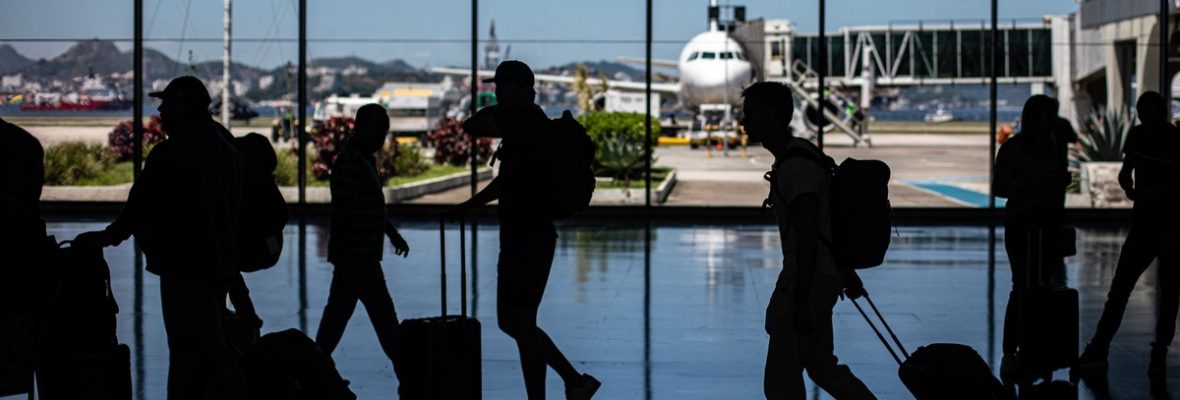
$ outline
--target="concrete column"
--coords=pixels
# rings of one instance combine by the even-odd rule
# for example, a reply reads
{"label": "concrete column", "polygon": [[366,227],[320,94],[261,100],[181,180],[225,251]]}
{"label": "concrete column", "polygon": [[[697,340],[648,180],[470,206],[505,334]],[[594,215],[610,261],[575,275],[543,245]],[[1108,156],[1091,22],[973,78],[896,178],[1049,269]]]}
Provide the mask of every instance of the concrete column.
{"label": "concrete column", "polygon": [[1116,24],[1101,27],[1103,41],[1106,45],[1103,46],[1105,55],[1107,62],[1105,67],[1107,99],[1106,104],[1109,109],[1120,109],[1125,106],[1122,80],[1119,63],[1118,54],[1113,43],[1120,38],[1116,34],[1118,30]]}
{"label": "concrete column", "polygon": [[1138,85],[1136,97],[1147,91],[1158,91],[1160,78],[1160,59],[1161,53],[1158,40],[1160,26],[1158,17],[1153,16],[1144,18],[1140,27],[1138,40],[1139,46],[1137,65]]}

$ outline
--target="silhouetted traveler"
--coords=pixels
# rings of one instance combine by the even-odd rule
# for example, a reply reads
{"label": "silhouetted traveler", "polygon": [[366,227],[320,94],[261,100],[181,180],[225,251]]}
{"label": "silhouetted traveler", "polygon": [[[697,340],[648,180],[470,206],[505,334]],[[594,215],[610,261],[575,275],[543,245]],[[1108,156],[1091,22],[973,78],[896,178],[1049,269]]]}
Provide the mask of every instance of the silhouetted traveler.
{"label": "silhouetted traveler", "polygon": [[328,259],[334,266],[333,277],[328,298],[316,337],[316,342],[326,354],[331,354],[339,342],[358,301],[364,304],[383,351],[392,363],[395,373],[401,378],[399,358],[400,340],[399,324],[393,301],[389,293],[381,266],[385,236],[394,247],[396,255],[408,256],[409,246],[385,213],[386,206],[382,181],[377,171],[375,153],[383,146],[389,130],[389,121],[385,108],[376,104],[368,104],[357,110],[354,133],[341,146],[332,167],[331,180],[331,220]]}
{"label": "silhouetted traveler", "polygon": [[484,82],[494,82],[498,105],[482,110],[465,123],[465,131],[480,136],[501,137],[503,145],[498,154],[501,163],[499,175],[471,199],[457,206],[452,215],[462,215],[471,207],[499,199],[500,247],[497,284],[497,316],[500,329],[514,339],[518,346],[528,399],[545,399],[546,365],[552,367],[564,380],[567,399],[590,399],[602,384],[591,375],[578,372],[544,331],[537,326],[537,315],[552,266],[557,236],[552,216],[545,211],[551,207],[548,196],[537,191],[547,186],[544,182],[563,178],[549,175],[555,162],[552,158],[561,152],[538,147],[539,140],[529,140],[547,134],[552,125],[544,112],[535,103],[534,74],[526,64],[513,60],[500,63],[494,77]]}
{"label": "silhouetted traveler", "polygon": [[0,176],[0,254],[5,260],[0,268],[0,393],[16,393],[32,389],[30,337],[32,331],[32,318],[35,273],[41,270],[42,251],[47,249],[45,224],[40,213],[39,203],[44,177],[43,150],[38,140],[20,127],[0,119],[0,167],[4,171]]}
{"label": "silhouetted traveler", "polygon": [[1174,337],[1178,303],[1180,299],[1180,271],[1177,264],[1177,246],[1180,242],[1180,189],[1176,182],[1180,167],[1180,129],[1168,123],[1166,102],[1160,94],[1149,91],[1140,96],[1136,107],[1141,124],[1132,128],[1124,144],[1124,159],[1118,182],[1134,202],[1131,229],[1123,245],[1105,306],[1095,333],[1077,363],[1082,370],[1106,372],[1109,346],[1120,325],[1130,295],[1137,281],[1153,260],[1158,259],[1158,305],[1155,338],[1150,354],[1149,375],[1153,381],[1161,382],[1165,376],[1168,346]]}
{"label": "silhouetted traveler", "polygon": [[834,354],[832,310],[842,291],[855,298],[863,294],[863,286],[855,271],[838,268],[828,245],[831,234],[829,203],[830,173],[808,158],[787,156],[792,151],[808,151],[819,157],[828,157],[808,141],[792,137],[789,129],[793,112],[793,99],[788,89],[780,83],[761,82],[750,86],[743,93],[744,99],[742,124],[750,136],[775,156],[775,189],[777,197],[772,208],[778,222],[783,256],[783,267],[767,308],[765,329],[770,337],[764,377],[764,393],[767,399],[803,399],[807,397],[802,374],[805,370],[813,381],[836,399],[875,399],[874,395]]}
{"label": "silhouetted traveler", "polygon": [[221,322],[228,286],[238,275],[236,256],[236,239],[243,180],[242,156],[227,139],[224,128],[213,120],[208,110],[210,99],[205,86],[196,77],[186,76],[172,80],[163,91],[149,94],[162,100],[158,108],[168,138],[154,147],[145,161],[144,169],[132,187],[122,212],[105,230],[83,233],[75,240],[82,245],[114,246],[135,234],[147,258],[147,270],[160,276],[161,310],[169,346],[168,399],[241,399],[244,395],[244,378],[240,365],[233,361],[223,336]]}
{"label": "silhouetted traveler", "polygon": [[1004,361],[1000,375],[1011,378],[1016,372],[1016,354],[1020,347],[1020,297],[1028,288],[1031,275],[1048,287],[1064,287],[1063,231],[1066,188],[1071,180],[1067,167],[1065,143],[1058,139],[1067,137],[1055,129],[1063,122],[1056,115],[1058,102],[1041,94],[1027,99],[1022,111],[1020,132],[1007,140],[1000,149],[996,158],[993,188],[995,195],[1008,199],[1005,209],[1005,247],[1010,261],[1012,286],[1005,316],[1003,343]]}

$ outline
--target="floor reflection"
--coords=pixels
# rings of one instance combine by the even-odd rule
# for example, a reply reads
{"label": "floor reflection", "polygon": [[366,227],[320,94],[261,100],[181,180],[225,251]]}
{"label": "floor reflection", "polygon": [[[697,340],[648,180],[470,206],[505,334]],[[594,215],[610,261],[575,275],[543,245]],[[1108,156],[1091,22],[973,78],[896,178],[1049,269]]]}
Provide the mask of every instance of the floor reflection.
{"label": "floor reflection", "polygon": [[[541,311],[541,323],[579,368],[595,374],[604,382],[601,399],[703,399],[760,397],[766,337],[762,330],[764,308],[781,265],[777,228],[769,225],[605,224],[561,228],[554,270]],[[1010,279],[1002,245],[997,246],[995,274],[989,275],[989,229],[985,227],[899,227],[885,265],[862,273],[867,287],[908,348],[941,341],[969,344],[998,367],[998,342]],[[267,332],[293,327],[314,331],[326,299],[332,268],[325,260],[326,227],[321,220],[287,226],[285,253],[276,268],[246,275]],[[158,278],[142,273],[130,242],[106,251],[118,300],[125,307],[119,317],[119,338],[133,347],[134,387],[140,400],[164,398],[167,352],[159,309]],[[485,399],[523,399],[523,385],[514,344],[496,328],[494,311],[497,231],[493,224],[479,225],[477,263],[471,279],[471,310],[483,321]],[[384,263],[387,279],[401,319],[438,314],[438,227],[430,222],[409,222],[402,231],[413,247],[408,259],[388,257]],[[1113,399],[1147,397],[1147,351],[1154,322],[1154,269],[1139,283],[1112,351],[1111,387],[1116,389]],[[851,305],[842,301],[835,310],[837,353],[883,399],[911,398],[896,376],[896,366]],[[1079,255],[1069,260],[1070,284],[1081,293],[1082,342],[1088,337],[1099,314],[1125,231],[1086,229],[1079,234]],[[396,384],[391,367],[380,351],[366,314],[357,312],[334,356],[340,369],[361,398],[391,398]],[[103,225],[90,222],[54,222],[50,232],[63,239]],[[451,286],[458,285],[458,234],[453,228],[446,234]],[[556,374],[550,374],[550,394],[559,399],[561,386]],[[1078,398],[1095,398],[1094,393],[1083,387]],[[458,312],[457,295],[452,291],[451,312]],[[1002,244],[1003,229],[996,229],[995,238]]]}

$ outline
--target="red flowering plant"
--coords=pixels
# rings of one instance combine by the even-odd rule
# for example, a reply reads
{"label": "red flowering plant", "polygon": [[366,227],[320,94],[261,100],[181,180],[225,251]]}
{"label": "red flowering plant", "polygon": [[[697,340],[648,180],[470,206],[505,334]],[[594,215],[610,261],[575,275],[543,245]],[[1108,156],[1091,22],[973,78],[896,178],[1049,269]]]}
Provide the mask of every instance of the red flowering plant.
{"label": "red flowering plant", "polygon": [[[469,164],[471,150],[471,138],[462,130],[462,121],[452,118],[444,118],[439,121],[437,128],[427,136],[427,143],[435,148],[434,159],[436,163],[460,166]],[[477,143],[477,161],[483,163],[491,158],[493,138],[478,138]]]}
{"label": "red flowering plant", "polygon": [[[331,169],[340,148],[354,132],[355,123],[352,118],[334,117],[325,121],[317,122],[308,133],[315,149],[312,173],[317,180],[328,180],[331,175]],[[383,181],[395,176],[398,172],[395,163],[398,153],[398,144],[396,140],[388,140],[377,155],[377,167],[379,175]]]}
{"label": "red flowering plant", "polygon": [[[118,161],[127,161],[132,160],[134,152],[134,128],[132,119],[119,123],[108,135],[108,145],[118,156]],[[144,127],[143,138],[144,158],[150,150],[151,146],[164,140],[165,136],[159,115],[154,115],[150,117],[148,124]]]}

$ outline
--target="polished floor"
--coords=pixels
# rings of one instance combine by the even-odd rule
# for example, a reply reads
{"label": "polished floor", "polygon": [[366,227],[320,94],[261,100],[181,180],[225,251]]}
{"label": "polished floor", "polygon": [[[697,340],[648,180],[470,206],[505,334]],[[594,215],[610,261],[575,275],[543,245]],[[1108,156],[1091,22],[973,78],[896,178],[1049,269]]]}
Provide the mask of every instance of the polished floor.
{"label": "polished floor", "polygon": [[[764,310],[781,263],[777,231],[772,225],[720,225],[662,224],[608,223],[562,227],[552,275],[539,320],[577,367],[604,381],[600,399],[759,399],[767,338],[762,329]],[[868,289],[909,349],[938,341],[970,344],[998,369],[1000,332],[1009,283],[1007,260],[1002,247],[1003,229],[997,229],[994,269],[989,268],[989,228],[977,227],[899,227],[885,265],[862,273]],[[333,267],[325,261],[327,230],[321,220],[287,226],[285,254],[276,268],[246,275],[267,332],[295,327],[314,335],[326,298]],[[159,306],[158,278],[137,268],[130,242],[106,251],[122,313],[118,319],[119,340],[132,346],[133,385],[139,399],[164,399],[167,353]],[[490,399],[522,399],[524,390],[514,343],[496,328],[494,309],[497,229],[489,223],[478,227],[477,262],[471,276],[470,311],[483,322],[484,397]],[[439,228],[430,222],[406,222],[402,228],[412,248],[409,258],[385,257],[385,273],[401,319],[439,314]],[[1133,295],[1127,317],[1112,350],[1111,384],[1115,400],[1147,398],[1146,359],[1154,317],[1154,270],[1149,270]],[[839,302],[834,319],[837,355],[883,399],[912,398],[897,378],[895,364],[849,302]],[[1069,259],[1069,283],[1081,291],[1082,342],[1089,337],[1102,305],[1123,235],[1117,229],[1084,229],[1079,236],[1081,255]],[[380,351],[366,314],[358,310],[333,357],[361,399],[396,399],[392,367]],[[458,312],[458,232],[453,228],[446,233],[452,299],[450,312]],[[104,226],[98,222],[57,221],[50,224],[51,233],[63,238]],[[1180,394],[1180,351],[1172,351],[1172,391]],[[563,398],[559,378],[549,374],[550,398]],[[1082,385],[1078,398],[1103,398]],[[826,393],[808,384],[812,398],[827,398]]]}

